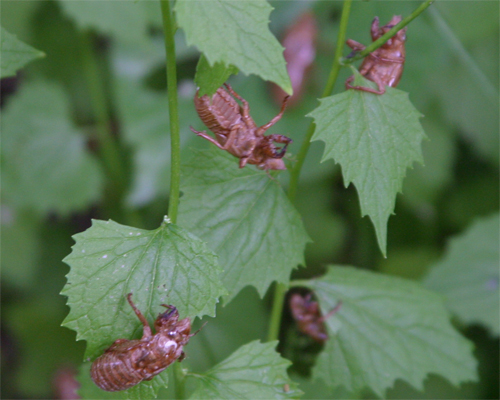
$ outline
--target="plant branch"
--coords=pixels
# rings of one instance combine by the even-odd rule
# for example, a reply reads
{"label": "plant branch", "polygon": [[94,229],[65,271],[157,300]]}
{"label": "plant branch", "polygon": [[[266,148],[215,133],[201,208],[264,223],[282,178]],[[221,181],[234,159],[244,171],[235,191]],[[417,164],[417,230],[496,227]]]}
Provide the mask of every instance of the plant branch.
{"label": "plant branch", "polygon": [[170,0],[160,0],[164,30],[166,55],[167,85],[167,91],[169,108],[171,146],[171,172],[170,193],[168,211],[168,215],[172,223],[176,223],[177,219],[179,199],[180,177],[180,135],[178,106],[175,43],[174,37],[176,29],[176,25],[170,5]]}
{"label": "plant branch", "polygon": [[[336,49],[332,66],[327,83],[323,92],[322,97],[326,97],[332,94],[341,66],[340,61],[344,44],[352,0],[344,0],[340,25]],[[304,162],[310,145],[311,139],[315,129],[315,125],[312,121],[303,141],[297,157],[297,161],[290,173],[291,177],[288,192],[288,198],[293,202],[296,196],[300,174]],[[284,305],[284,300],[287,289],[285,285],[278,283],[275,289],[273,304],[270,320],[268,335],[268,341],[278,340],[282,316],[282,312]]]}
{"label": "plant branch", "polygon": [[281,283],[277,283],[274,294],[273,303],[273,308],[272,308],[267,340],[270,341],[277,340],[279,337],[279,333],[284,302],[285,295],[288,287]]}
{"label": "plant branch", "polygon": [[92,39],[93,39],[91,31],[82,32],[81,39],[81,47],[84,71],[91,101],[90,101],[97,127],[98,151],[106,173],[107,182],[109,186],[107,203],[111,204],[109,211],[113,210],[117,214],[118,218],[124,218],[128,225],[140,227],[143,226],[143,222],[138,212],[130,209],[124,209],[122,199],[127,187],[128,181],[124,160],[118,144],[113,135],[110,123],[110,112],[104,87],[104,81],[97,61]]}
{"label": "plant branch", "polygon": [[99,152],[107,173],[109,181],[113,183],[118,192],[123,193],[126,186],[126,177],[119,149],[116,141],[113,137],[110,124],[109,117],[110,113],[103,85],[103,81],[94,52],[94,47],[92,41],[92,34],[89,30],[81,34],[81,47],[83,59],[83,64],[90,96],[92,109],[97,125],[97,134],[99,145]]}
{"label": "plant branch", "polygon": [[[323,92],[322,98],[330,96],[333,91],[340,70],[342,66],[341,64],[342,52],[345,42],[346,33],[350,12],[352,0],[344,0],[335,54],[332,66],[327,83]],[[298,187],[298,183],[302,167],[308,152],[313,134],[315,130],[315,126],[314,122],[311,122],[298,153],[297,157],[297,161],[290,173],[290,183],[288,191],[288,196],[291,201],[295,199]]]}
{"label": "plant branch", "polygon": [[418,7],[408,16],[402,20],[392,28],[385,34],[369,45],[363,50],[356,54],[355,56],[347,58],[343,58],[341,61],[342,65],[346,66],[358,60],[363,58],[380,47],[391,38],[399,31],[407,25],[418,16],[436,0],[427,0]]}

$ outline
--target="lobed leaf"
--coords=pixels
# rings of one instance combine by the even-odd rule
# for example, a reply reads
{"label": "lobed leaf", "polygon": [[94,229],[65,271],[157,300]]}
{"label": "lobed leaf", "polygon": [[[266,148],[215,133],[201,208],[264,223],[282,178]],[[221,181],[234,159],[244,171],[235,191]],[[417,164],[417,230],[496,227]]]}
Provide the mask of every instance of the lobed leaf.
{"label": "lobed leaf", "polygon": [[324,314],[333,309],[341,300],[342,304],[337,313],[326,320],[329,337],[313,371],[313,377],[321,379],[331,387],[344,386],[349,392],[357,392],[364,388],[369,388],[382,398],[386,389],[392,386],[397,379],[403,379],[419,390],[423,390],[423,382],[427,375],[433,373],[442,375],[455,385],[467,380],[477,380],[476,361],[472,355],[473,345],[456,331],[451,325],[448,314],[438,296],[422,287],[417,283],[399,278],[378,274],[349,267],[332,266],[322,278],[300,282],[313,290]]}
{"label": "lobed leaf", "polygon": [[25,84],[9,102],[3,114],[2,126],[3,140],[1,152],[3,164],[2,179],[3,193],[8,202],[42,213],[54,211],[64,214],[87,207],[89,203],[99,198],[103,184],[103,177],[98,161],[86,150],[86,139],[83,133],[72,124],[66,96],[61,87],[45,82],[30,82]]}
{"label": "lobed leaf", "polygon": [[272,81],[282,87],[287,93],[292,94],[291,83],[286,70],[286,63],[283,56],[283,48],[269,30],[268,26],[270,13],[273,9],[265,0],[249,1],[237,1],[225,0],[203,1],[180,0],[176,2],[175,9],[178,24],[185,31],[188,44],[196,46],[206,57],[211,67],[218,63],[228,66],[233,65],[245,74],[257,74],[265,80]]}
{"label": "lobed leaf", "polygon": [[194,399],[291,399],[298,398],[302,393],[288,376],[286,370],[291,363],[287,360],[280,357],[278,353],[274,350],[278,342],[261,343],[258,341],[254,341],[241,347],[225,360],[218,364],[202,375],[192,375],[198,382],[198,388],[190,398]]}
{"label": "lobed leaf", "polygon": [[45,57],[44,53],[38,50],[37,50],[21,41],[14,35],[5,30],[4,28],[0,27],[1,37],[0,43],[1,45],[1,53],[2,55],[0,65],[0,78],[3,78],[11,76],[15,76],[17,71],[33,60],[38,58]]}
{"label": "lobed leaf", "polygon": [[198,96],[202,96],[206,94],[210,96],[214,94],[220,86],[221,87],[226,82],[231,75],[238,73],[238,69],[232,65],[226,65],[221,62],[217,62],[211,67],[205,56],[202,54],[197,65],[195,78],[195,82],[199,90]]}
{"label": "lobed leaf", "polygon": [[499,289],[500,275],[499,266],[500,262],[499,245],[500,238],[499,227],[499,214],[477,220],[466,232],[450,240],[447,251],[442,260],[433,266],[424,281],[426,287],[439,293],[444,296],[446,306],[463,321],[469,324],[478,323],[485,325],[496,336],[500,335],[500,326],[499,314],[500,310]]}
{"label": "lobed leaf", "polygon": [[70,311],[62,325],[77,331],[77,340],[87,340],[86,358],[93,359],[98,356],[118,338],[132,339],[132,336],[141,336],[142,326],[126,300],[126,293],[133,293],[133,301],[151,323],[162,310],[161,304],[166,303],[176,306],[181,318],[214,314],[218,297],[227,293],[218,279],[221,270],[216,261],[217,257],[205,244],[193,235],[167,220],[158,229],[149,231],[121,225],[114,222],[94,220],[91,228],[74,236],[76,243],[64,261],[71,266],[67,283],[62,292],[68,299]]}
{"label": "lobed leaf", "polygon": [[[351,90],[319,100],[322,104],[307,116],[315,118],[316,130],[312,140],[321,140],[325,142],[325,150],[322,161],[333,159],[342,166],[345,184],[354,183],[359,195],[362,215],[369,215],[374,225],[380,249],[385,256],[386,251],[387,221],[395,206],[396,194],[401,191],[403,179],[407,169],[416,161],[422,163],[421,142],[425,136],[419,121],[421,115],[410,102],[407,93],[386,86],[386,94],[378,95],[356,90]],[[374,87],[374,83],[363,78],[357,71],[354,85]]]}
{"label": "lobed leaf", "polygon": [[179,209],[179,223],[186,227],[207,243],[220,256],[220,263],[224,270],[221,278],[229,293],[228,301],[234,297],[244,286],[253,285],[262,297],[273,280],[288,284],[291,271],[300,264],[304,265],[304,251],[306,244],[310,240],[305,230],[300,216],[285,195],[279,184],[264,173],[248,167],[239,170],[237,159],[212,145],[208,151],[193,150],[193,156],[182,168],[181,190],[184,194]]}

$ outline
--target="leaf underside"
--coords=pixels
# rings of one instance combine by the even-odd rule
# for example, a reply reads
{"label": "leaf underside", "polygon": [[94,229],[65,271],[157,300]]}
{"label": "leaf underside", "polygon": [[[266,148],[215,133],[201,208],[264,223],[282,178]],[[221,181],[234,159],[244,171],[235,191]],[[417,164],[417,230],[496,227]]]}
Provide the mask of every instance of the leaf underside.
{"label": "leaf underside", "polygon": [[[401,190],[406,171],[415,161],[422,163],[421,141],[426,137],[419,121],[421,115],[409,101],[408,94],[393,88],[386,87],[386,93],[381,95],[355,90],[351,90],[319,100],[321,105],[308,115],[314,118],[316,130],[312,140],[321,140],[325,142],[325,150],[322,161],[333,159],[341,165],[345,184],[354,183],[359,195],[362,215],[369,215],[374,225],[380,249],[385,256],[386,250],[387,222],[394,209],[396,196]],[[374,83],[363,78],[356,71],[355,86],[376,87]]]}
{"label": "leaf underside", "polygon": [[240,169],[236,158],[210,144],[208,151],[193,150],[192,158],[182,166],[181,190],[183,195],[179,210],[179,223],[204,240],[220,257],[219,261],[224,270],[221,278],[229,293],[228,302],[244,287],[250,285],[255,286],[262,297],[273,280],[288,284],[291,271],[300,264],[304,266],[304,251],[306,243],[310,240],[304,228],[300,216],[285,195],[278,183],[263,172],[257,171],[251,166]]}
{"label": "leaf underside", "polygon": [[205,56],[211,67],[216,63],[220,63],[226,66],[234,66],[246,74],[255,74],[266,80],[272,81],[282,87],[287,93],[292,94],[291,83],[287,73],[285,60],[283,54],[283,48],[268,28],[269,18],[272,8],[265,0],[249,1],[232,1],[228,0],[198,1],[180,0],[176,2],[175,9],[178,24],[185,31],[188,44],[196,46]]}

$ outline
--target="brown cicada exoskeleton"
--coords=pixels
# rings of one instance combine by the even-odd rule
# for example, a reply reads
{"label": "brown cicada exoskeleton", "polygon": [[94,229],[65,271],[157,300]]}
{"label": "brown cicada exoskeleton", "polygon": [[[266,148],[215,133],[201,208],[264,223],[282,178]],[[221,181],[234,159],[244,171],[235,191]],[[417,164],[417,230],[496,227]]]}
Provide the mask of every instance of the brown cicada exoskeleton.
{"label": "brown cicada exoskeleton", "polygon": [[147,320],[134,304],[131,299],[132,294],[128,293],[127,298],[128,302],[143,325],[143,335],[141,339],[136,340],[118,339],[98,358],[93,363],[91,369],[91,376],[94,383],[102,389],[108,391],[119,391],[128,389],[145,380],[150,380],[164,370],[176,360],[181,361],[184,357],[183,348],[194,334],[190,334],[191,328],[191,321],[187,318],[178,321],[178,311],[174,306],[162,304],[168,311],[159,314],[154,324],[156,334],[153,335]]}
{"label": "brown cicada exoskeleton", "polygon": [[[197,131],[190,127],[193,132],[240,159],[239,165],[242,169],[247,163],[257,165],[259,169],[270,170],[282,170],[287,169],[281,157],[285,156],[287,145],[293,141],[286,136],[274,134],[265,136],[264,133],[281,118],[284,112],[288,98],[284,99],[280,113],[265,125],[258,127],[250,116],[248,102],[238,95],[229,85],[225,83],[225,88],[221,87],[210,98],[207,94],[198,98],[198,90],[194,98],[195,107],[201,120],[215,135],[215,140],[204,132]],[[283,148],[278,149],[273,142],[286,144]],[[242,103],[241,107],[234,98],[238,99]]]}
{"label": "brown cicada exoskeleton", "polygon": [[294,292],[290,298],[289,303],[293,318],[296,320],[299,331],[309,336],[316,341],[320,343],[325,342],[328,338],[324,321],[339,310],[341,302],[336,305],[334,309],[324,316],[321,315],[321,313],[318,302],[311,300],[311,294],[304,296]]}
{"label": "brown cicada exoskeleton", "polygon": [[[354,79],[354,75],[347,79],[346,84],[346,89],[353,89],[365,91],[377,94],[385,94],[385,86],[396,87],[402,76],[405,59],[405,53],[406,27],[399,31],[382,46],[366,56],[361,65],[359,72],[366,78],[374,82],[378,85],[378,90],[361,86],[352,86],[351,83]],[[392,20],[385,26],[379,28],[379,20],[376,16],[372,23],[371,32],[373,42],[386,33],[397,24],[401,21],[401,16],[393,16]],[[349,39],[345,43],[356,52],[364,50],[365,46],[353,40]]]}

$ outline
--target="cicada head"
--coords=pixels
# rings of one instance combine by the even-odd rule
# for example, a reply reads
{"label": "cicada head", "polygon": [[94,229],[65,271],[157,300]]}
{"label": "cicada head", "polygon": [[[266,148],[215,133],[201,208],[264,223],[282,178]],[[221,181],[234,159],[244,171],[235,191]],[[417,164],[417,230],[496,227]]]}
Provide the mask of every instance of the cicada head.
{"label": "cicada head", "polygon": [[160,313],[155,321],[154,325],[156,332],[160,332],[171,329],[178,321],[179,315],[177,310],[175,306],[162,304],[162,305],[168,309],[164,313]]}

